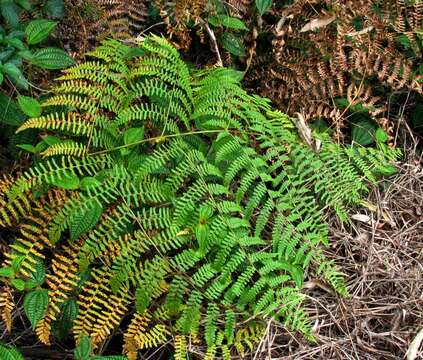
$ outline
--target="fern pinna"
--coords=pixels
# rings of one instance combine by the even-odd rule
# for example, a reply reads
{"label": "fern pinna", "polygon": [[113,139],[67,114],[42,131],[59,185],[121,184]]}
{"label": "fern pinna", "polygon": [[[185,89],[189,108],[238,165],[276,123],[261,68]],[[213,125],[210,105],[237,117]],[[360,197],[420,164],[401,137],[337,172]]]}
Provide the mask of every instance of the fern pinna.
{"label": "fern pinna", "polygon": [[[328,228],[322,215],[327,208],[334,210],[342,220],[347,220],[347,206],[360,203],[361,196],[398,155],[381,143],[377,149],[336,146],[325,134],[316,135],[321,145],[318,151],[301,142],[292,119],[272,109],[267,100],[247,93],[240,88],[238,72],[223,68],[191,72],[176,50],[161,38],[152,36],[134,48],[110,39],[88,54],[90,60],[65,71],[43,105],[49,114],[28,120],[17,130],[40,129],[48,146],[30,169],[12,181],[9,177],[2,182],[1,221],[4,227],[20,224],[20,235],[11,246],[2,270],[5,295],[18,280],[23,290],[45,260],[44,251],[49,247],[54,254],[42,287],[48,290],[49,304],[35,323],[35,331],[42,342],[48,343],[63,311],[74,313],[73,332],[77,341],[88,335],[95,350],[126,317],[130,320],[124,335],[123,353],[134,360],[139,350],[158,346],[174,338],[176,359],[183,359],[190,346],[206,346],[206,358],[222,357],[229,360],[236,353],[243,355],[263,335],[266,318],[272,318],[312,339],[311,329],[302,302],[301,288],[305,277],[321,276],[344,296],[347,292],[343,280],[333,264],[324,257],[322,250],[328,242]],[[71,311],[77,305],[80,311]]]}

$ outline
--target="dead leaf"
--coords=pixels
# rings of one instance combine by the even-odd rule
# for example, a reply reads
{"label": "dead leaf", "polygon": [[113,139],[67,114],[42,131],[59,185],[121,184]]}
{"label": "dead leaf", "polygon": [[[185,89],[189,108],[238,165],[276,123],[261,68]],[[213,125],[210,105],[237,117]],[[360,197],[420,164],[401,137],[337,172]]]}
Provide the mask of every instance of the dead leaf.
{"label": "dead leaf", "polygon": [[386,223],[384,222],[377,222],[376,227],[376,229],[380,230],[383,229]]}
{"label": "dead leaf", "polygon": [[332,295],[335,295],[335,293],[331,288],[321,281],[316,279],[315,280],[311,280],[304,283],[303,282],[302,289],[307,289],[312,290],[316,287],[318,287],[323,290]]}
{"label": "dead leaf", "polygon": [[369,26],[359,31],[351,32],[344,35],[352,37],[362,35],[372,31],[374,28],[373,26]]}
{"label": "dead leaf", "polygon": [[308,146],[314,150],[314,151],[319,152],[321,147],[321,141],[314,141],[312,135],[312,131],[311,129],[306,122],[302,114],[300,113],[296,113],[298,120],[297,122],[296,120],[296,126],[299,134],[301,138]]}
{"label": "dead leaf", "polygon": [[351,219],[365,223],[371,224],[371,219],[368,215],[362,214],[355,214],[351,216]]}
{"label": "dead leaf", "polygon": [[314,19],[309,22],[301,28],[300,33],[304,32],[311,31],[324,27],[333,22],[336,18],[337,17],[333,16],[331,17],[326,17],[322,18]]}

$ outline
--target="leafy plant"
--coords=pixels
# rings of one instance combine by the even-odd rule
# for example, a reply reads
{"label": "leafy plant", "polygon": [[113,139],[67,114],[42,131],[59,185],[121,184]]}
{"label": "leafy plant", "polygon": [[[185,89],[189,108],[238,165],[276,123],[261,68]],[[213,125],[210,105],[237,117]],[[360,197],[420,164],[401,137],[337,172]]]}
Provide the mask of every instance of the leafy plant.
{"label": "leafy plant", "polygon": [[51,69],[61,69],[73,65],[74,60],[61,49],[51,47],[33,50],[30,46],[37,45],[46,39],[55,26],[57,22],[42,19],[29,22],[24,31],[16,30],[7,31],[0,25],[0,84],[7,78],[15,85],[26,90],[30,86],[22,71],[22,64],[24,60],[31,64],[42,68]]}
{"label": "leafy plant", "polygon": [[78,311],[72,327],[78,346],[75,356],[85,360],[103,342],[129,313],[131,320],[124,334],[123,353],[130,359],[136,359],[138,350],[159,346],[174,337],[175,359],[186,359],[188,338],[205,346],[208,360],[218,356],[228,359],[237,352],[242,356],[263,337],[267,318],[272,318],[314,340],[302,300],[301,287],[306,276],[322,278],[342,295],[347,295],[345,284],[335,265],[324,257],[322,250],[328,243],[328,227],[324,220],[324,209],[331,209],[344,221],[348,221],[348,205],[358,205],[371,184],[377,184],[377,176],[386,172],[399,154],[380,142],[376,148],[344,147],[334,143],[323,133],[303,141],[292,119],[271,107],[266,99],[247,94],[240,86],[238,72],[222,68],[190,72],[176,50],[162,38],[152,36],[134,48],[110,39],[88,54],[92,59],[65,71],[52,91],[53,96],[43,101],[42,107],[55,110],[28,120],[18,128],[19,133],[35,128],[56,136],[40,154],[43,158],[16,179],[6,177],[0,187],[0,223],[6,227],[20,224],[21,232],[12,245],[3,267],[3,281],[10,289],[12,279],[27,281],[36,271],[36,263],[45,261],[45,249],[52,249],[53,256],[45,285],[35,291],[44,304],[40,291],[48,291],[48,306],[42,317],[37,313],[32,316],[39,339],[47,344],[65,303],[77,296]]}

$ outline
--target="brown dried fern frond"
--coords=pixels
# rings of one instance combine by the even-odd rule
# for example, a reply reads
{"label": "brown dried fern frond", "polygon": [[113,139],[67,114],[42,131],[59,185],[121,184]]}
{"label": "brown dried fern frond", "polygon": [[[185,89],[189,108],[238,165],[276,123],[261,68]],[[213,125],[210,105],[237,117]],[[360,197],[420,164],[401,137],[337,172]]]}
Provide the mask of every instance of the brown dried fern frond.
{"label": "brown dried fern frond", "polygon": [[15,305],[14,301],[11,287],[9,285],[5,285],[0,288],[0,316],[8,332],[11,332],[12,326],[12,316]]}
{"label": "brown dried fern frond", "polygon": [[[377,123],[381,123],[385,129],[392,130],[392,126],[387,126],[387,98],[381,94],[381,86],[386,92],[410,90],[422,94],[421,82],[416,80],[415,71],[422,58],[421,50],[417,42],[416,28],[421,26],[423,6],[421,0],[411,4],[401,0],[378,2],[370,0],[349,0],[341,2],[333,0],[299,0],[282,9],[279,14],[280,19],[273,27],[273,59],[268,59],[265,65],[252,65],[253,70],[250,79],[261,84],[262,94],[269,97],[278,103],[282,109],[292,115],[296,112],[302,112],[306,119],[326,118],[335,129],[343,129],[348,118],[349,110],[340,112],[336,105],[336,98],[348,99],[351,106],[359,103],[370,110],[369,114]],[[401,48],[408,38],[409,48],[414,51],[414,56],[410,56]],[[361,82],[364,86],[358,86]]]}

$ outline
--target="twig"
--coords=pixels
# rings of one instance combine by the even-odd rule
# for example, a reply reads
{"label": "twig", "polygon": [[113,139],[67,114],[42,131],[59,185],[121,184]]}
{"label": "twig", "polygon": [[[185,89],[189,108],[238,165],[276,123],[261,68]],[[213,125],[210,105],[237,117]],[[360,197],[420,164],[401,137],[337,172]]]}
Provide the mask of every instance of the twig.
{"label": "twig", "polygon": [[222,67],[223,67],[223,63],[222,60],[218,46],[216,37],[213,31],[209,26],[207,22],[201,19],[200,20],[201,22],[204,26],[209,35],[213,45],[215,53],[216,53],[218,60],[216,64],[217,66]]}

